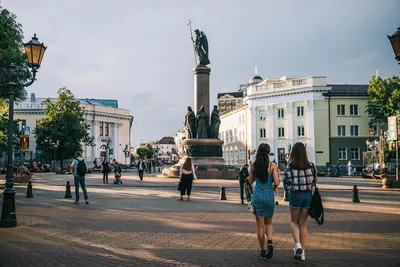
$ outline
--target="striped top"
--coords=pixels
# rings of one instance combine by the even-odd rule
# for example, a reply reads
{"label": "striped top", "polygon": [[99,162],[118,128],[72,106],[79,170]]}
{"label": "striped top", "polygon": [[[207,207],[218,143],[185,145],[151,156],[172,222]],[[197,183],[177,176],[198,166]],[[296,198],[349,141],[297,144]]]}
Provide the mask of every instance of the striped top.
{"label": "striped top", "polygon": [[311,165],[313,166],[305,170],[302,170],[292,169],[289,167],[285,170],[284,177],[284,184],[285,188],[290,188],[292,192],[293,191],[309,191],[313,189],[317,180],[314,164]]}

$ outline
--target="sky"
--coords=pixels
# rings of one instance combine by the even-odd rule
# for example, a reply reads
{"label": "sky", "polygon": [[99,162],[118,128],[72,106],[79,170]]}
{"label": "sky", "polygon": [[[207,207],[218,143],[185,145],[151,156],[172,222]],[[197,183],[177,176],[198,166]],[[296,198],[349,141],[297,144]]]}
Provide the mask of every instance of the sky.
{"label": "sky", "polygon": [[120,108],[129,109],[134,119],[132,130],[132,145],[145,141],[158,140],[165,136],[172,136],[182,128],[187,106],[193,106],[193,71],[195,62],[188,23],[190,17],[193,28],[203,30],[208,37],[211,74],[210,79],[210,105],[216,104],[217,93],[237,91],[240,84],[246,83],[254,73],[257,65],[258,74],[265,79],[287,76],[328,76],[328,83],[367,84],[378,68],[380,77],[399,75],[400,67],[394,58],[394,53],[386,36],[395,32],[400,25],[400,0],[337,0],[333,1],[315,0],[285,0],[281,1],[265,0],[205,0],[201,1],[187,0],[116,0],[112,1],[96,0],[1,0],[1,5],[17,15],[18,22],[22,23],[26,42],[36,33],[40,41],[48,47],[35,83],[27,88],[28,94],[35,93],[37,97],[56,97],[58,88],[65,86],[80,98],[118,99]]}

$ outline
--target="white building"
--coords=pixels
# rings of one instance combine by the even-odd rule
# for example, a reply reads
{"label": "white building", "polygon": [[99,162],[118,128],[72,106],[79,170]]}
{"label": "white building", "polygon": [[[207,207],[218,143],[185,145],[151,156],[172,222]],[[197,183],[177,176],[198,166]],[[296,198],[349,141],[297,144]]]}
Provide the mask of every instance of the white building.
{"label": "white building", "polygon": [[153,149],[158,150],[158,158],[167,161],[173,161],[176,153],[176,149],[175,142],[173,137],[163,137],[163,138],[153,144]]}
{"label": "white building", "polygon": [[182,143],[187,137],[186,134],[186,130],[182,130],[176,133],[174,138],[176,151],[179,156],[182,157],[184,154],[184,147]]}
{"label": "white building", "polygon": [[[133,118],[130,114],[129,110],[118,108],[118,100],[93,99],[78,99],[84,111],[85,122],[90,125],[90,133],[94,138],[94,146],[84,146],[83,156],[90,165],[96,157],[99,162],[106,156],[106,151],[107,143],[112,153],[110,157],[115,158],[120,162],[124,162],[125,156],[123,151],[126,147],[130,148],[130,140]],[[16,104],[14,110],[14,116],[19,119],[25,120],[26,125],[30,127],[32,133],[36,127],[36,121],[45,117],[43,110],[44,106],[41,102],[46,98],[37,98],[32,93],[30,98],[23,102]],[[29,150],[37,153],[36,144],[36,140],[31,133]]]}

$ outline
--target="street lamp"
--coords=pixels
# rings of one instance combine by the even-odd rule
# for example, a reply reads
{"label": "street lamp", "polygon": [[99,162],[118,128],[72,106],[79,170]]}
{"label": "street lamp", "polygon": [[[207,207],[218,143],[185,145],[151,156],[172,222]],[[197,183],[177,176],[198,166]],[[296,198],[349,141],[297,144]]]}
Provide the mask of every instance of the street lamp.
{"label": "street lamp", "polygon": [[399,27],[396,32],[391,35],[392,36],[387,36],[391,43],[393,50],[394,51],[396,60],[400,63],[400,27]]}
{"label": "street lamp", "polygon": [[55,171],[56,159],[56,148],[59,146],[60,142],[58,139],[54,144],[53,141],[51,139],[48,141],[49,145],[53,146],[53,162],[52,166],[53,172]]}
{"label": "street lamp", "polygon": [[7,87],[9,95],[9,120],[8,143],[8,158],[5,188],[3,192],[3,201],[0,227],[15,227],[17,223],[15,208],[15,191],[13,187],[14,184],[12,155],[13,153],[13,138],[14,120],[13,116],[14,110],[15,87],[26,87],[31,85],[36,79],[36,74],[41,64],[46,48],[43,43],[39,42],[35,34],[31,41],[23,45],[24,46],[27,57],[28,66],[29,70],[23,70],[32,72],[32,78],[28,81],[10,81],[10,77],[15,77],[14,74],[17,70],[14,65],[7,68],[3,67],[0,68],[0,72],[4,77],[4,81],[0,81],[1,85],[5,85]]}

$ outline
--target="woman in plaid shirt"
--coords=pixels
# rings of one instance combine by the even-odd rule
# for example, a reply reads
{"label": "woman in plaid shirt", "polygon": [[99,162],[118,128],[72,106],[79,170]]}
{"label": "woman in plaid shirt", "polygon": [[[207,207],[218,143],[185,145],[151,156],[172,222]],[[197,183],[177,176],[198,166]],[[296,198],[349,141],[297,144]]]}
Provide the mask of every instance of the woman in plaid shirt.
{"label": "woman in plaid shirt", "polygon": [[306,244],[307,234],[307,225],[308,209],[310,208],[312,197],[312,189],[315,185],[316,179],[314,163],[309,162],[306,149],[303,143],[299,142],[293,145],[290,157],[290,161],[285,172],[284,184],[285,188],[290,188],[290,202],[291,226],[295,243],[294,254],[294,259],[305,261],[305,255],[304,248]]}

